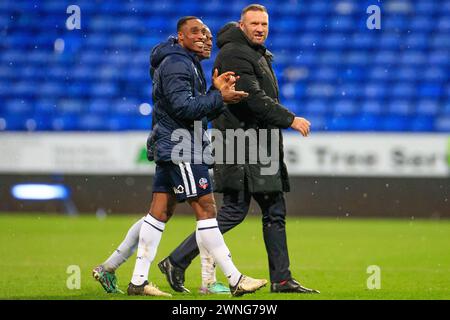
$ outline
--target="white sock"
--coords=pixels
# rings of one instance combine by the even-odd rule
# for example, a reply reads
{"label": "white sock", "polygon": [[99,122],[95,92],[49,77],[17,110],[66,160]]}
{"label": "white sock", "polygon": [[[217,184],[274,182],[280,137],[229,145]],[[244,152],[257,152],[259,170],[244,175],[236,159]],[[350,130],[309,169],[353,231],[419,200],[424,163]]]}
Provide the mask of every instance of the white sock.
{"label": "white sock", "polygon": [[165,227],[165,223],[157,220],[149,214],[144,219],[140,231],[138,248],[136,262],[131,281],[134,285],[142,285],[148,278],[149,269],[152,262],[156,255],[157,249],[162,236],[162,233]]}
{"label": "white sock", "polygon": [[196,239],[200,254],[201,268],[202,283],[202,287],[206,287],[210,284],[216,282],[216,275],[215,262],[213,257],[204,246],[203,242],[199,238],[196,232]]}
{"label": "white sock", "polygon": [[138,245],[139,239],[139,235],[140,231],[144,218],[144,217],[139,220],[129,229],[127,234],[125,238],[119,246],[103,264],[106,270],[110,272],[113,272],[119,268],[135,251]]}
{"label": "white sock", "polygon": [[214,218],[197,221],[196,238],[199,249],[202,245],[213,257],[215,262],[218,264],[232,286],[236,285],[240,278],[241,274],[232,262],[231,254],[224,241],[223,236],[218,228],[217,220]]}
{"label": "white sock", "polygon": [[217,281],[216,277],[216,273],[215,264],[213,256],[206,251],[206,249],[203,253],[201,249],[200,252],[201,267],[202,283],[202,287],[206,287],[210,284],[214,283]]}

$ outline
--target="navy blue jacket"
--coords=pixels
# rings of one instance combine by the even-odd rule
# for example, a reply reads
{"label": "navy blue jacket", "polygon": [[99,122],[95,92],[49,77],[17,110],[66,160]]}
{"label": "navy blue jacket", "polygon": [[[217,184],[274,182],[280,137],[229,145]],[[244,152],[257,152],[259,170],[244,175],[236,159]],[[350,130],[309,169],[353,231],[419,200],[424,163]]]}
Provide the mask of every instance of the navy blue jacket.
{"label": "navy blue jacket", "polygon": [[[169,38],[169,40],[154,47],[151,54],[151,68],[150,72],[153,84],[152,99],[153,97],[152,131],[147,142],[149,160],[154,159],[156,163],[171,161],[172,150],[180,141],[172,141],[171,137],[173,132],[178,129],[186,129],[190,136],[193,144],[194,121],[202,121],[202,136],[207,127],[208,120],[224,111],[224,105],[222,97],[219,91],[215,90],[206,91],[206,83],[204,74],[199,60],[195,54],[186,50],[180,46],[175,38]],[[210,144],[209,139],[203,143],[203,148],[207,148]],[[191,159],[193,160],[194,150],[192,146]]]}

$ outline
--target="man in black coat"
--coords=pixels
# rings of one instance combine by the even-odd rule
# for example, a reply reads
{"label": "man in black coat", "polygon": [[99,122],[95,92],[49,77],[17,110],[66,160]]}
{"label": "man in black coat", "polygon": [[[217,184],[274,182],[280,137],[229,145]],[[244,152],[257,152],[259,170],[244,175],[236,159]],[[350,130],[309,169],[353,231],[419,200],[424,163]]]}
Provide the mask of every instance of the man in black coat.
{"label": "man in black coat", "polygon": [[[230,22],[218,33],[217,42],[220,51],[216,59],[214,69],[218,69],[219,73],[232,70],[240,77],[236,84],[236,90],[242,90],[249,93],[248,98],[234,105],[228,105],[226,111],[213,121],[213,126],[224,133],[228,129],[241,129],[257,133],[257,139],[261,139],[259,132],[263,130],[271,130],[277,134],[274,142],[268,134],[266,144],[277,143],[278,156],[272,154],[272,160],[277,161],[277,170],[271,174],[265,174],[263,168],[267,167],[258,158],[256,162],[250,162],[249,145],[245,148],[244,163],[235,162],[231,164],[216,158],[216,163],[214,167],[215,191],[224,193],[223,204],[218,213],[218,224],[222,233],[226,232],[242,222],[248,212],[251,198],[254,198],[262,210],[263,234],[268,257],[272,292],[318,293],[317,290],[305,288],[293,278],[290,271],[285,226],[286,207],[283,192],[289,192],[288,174],[283,159],[283,146],[281,130],[291,127],[305,136],[309,135],[310,124],[306,119],[296,116],[279,103],[279,90],[277,80],[271,65],[273,55],[263,46],[268,34],[268,14],[266,8],[260,5],[251,5],[243,9],[239,25]],[[195,237],[191,235],[165,259],[158,264],[174,290],[182,292],[187,290],[184,286],[184,271],[198,252],[195,241]],[[229,145],[229,141],[224,137],[224,146]],[[262,148],[259,141],[258,148]]]}

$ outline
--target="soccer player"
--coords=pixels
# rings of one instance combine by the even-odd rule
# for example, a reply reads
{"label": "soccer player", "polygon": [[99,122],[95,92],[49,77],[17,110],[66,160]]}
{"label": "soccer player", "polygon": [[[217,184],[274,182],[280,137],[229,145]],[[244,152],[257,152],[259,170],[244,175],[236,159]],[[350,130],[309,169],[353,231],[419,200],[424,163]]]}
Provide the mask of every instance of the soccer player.
{"label": "soccer player", "polygon": [[[139,241],[139,234],[144,218],[141,218],[129,229],[123,241],[107,260],[93,270],[93,276],[102,286],[107,293],[116,293],[121,292],[117,284],[117,279],[115,272],[122,264],[126,262],[131,255],[135,252]],[[202,278],[202,285],[199,292],[206,294],[225,294],[230,293],[229,288],[216,280],[214,262],[212,257],[210,254],[201,256]],[[205,34],[206,38],[202,53],[198,55],[199,60],[210,59],[213,45],[213,36],[209,28],[205,24]]]}
{"label": "soccer player", "polygon": [[[309,121],[294,114],[281,105],[279,101],[279,90],[275,74],[272,68],[272,55],[264,46],[269,30],[269,17],[265,6],[252,4],[242,10],[240,22],[226,25],[218,34],[217,43],[220,50],[213,67],[221,71],[233,70],[240,79],[235,88],[249,92],[249,98],[229,107],[213,123],[214,127],[224,132],[228,129],[273,129],[292,128],[307,137],[311,129]],[[262,211],[263,235],[268,258],[271,283],[271,292],[308,293],[318,293],[318,291],[304,287],[297,281],[291,275],[285,228],[286,208],[283,192],[289,191],[288,174],[283,159],[283,144],[280,130],[279,153],[279,171],[272,175],[261,175],[262,164],[216,164],[213,169],[218,192],[223,192],[223,204],[218,213],[217,218],[221,232],[227,232],[243,221],[248,212],[251,198],[255,199]],[[174,291],[182,292],[187,290],[184,286],[184,272],[198,252],[195,236],[192,234],[167,257],[158,264]],[[269,139],[266,145],[270,145]]]}
{"label": "soccer player", "polygon": [[[205,294],[229,294],[230,290],[227,286],[217,280],[216,276],[214,258],[208,253],[204,251],[200,252],[201,270],[201,277],[202,283],[200,289],[200,293]],[[199,58],[201,60],[210,58],[213,45],[213,36],[209,28],[205,24],[205,34],[206,38],[204,46],[203,53]],[[164,272],[164,268],[160,270]],[[234,83],[232,86],[234,87]],[[216,117],[214,115],[212,117]]]}
{"label": "soccer player", "polygon": [[[242,275],[234,265],[229,251],[217,226],[215,204],[210,183],[207,165],[183,161],[176,163],[172,161],[172,149],[177,145],[171,138],[172,131],[183,128],[193,135],[194,121],[201,120],[205,130],[208,118],[224,109],[224,103],[232,104],[240,101],[248,95],[246,93],[233,90],[232,71],[218,76],[216,71],[213,77],[213,85],[217,89],[206,93],[206,83],[200,63],[196,55],[204,51],[205,33],[201,20],[193,16],[180,19],[177,25],[178,42],[171,40],[153,49],[151,58],[153,81],[154,123],[151,144],[157,166],[154,180],[153,195],[150,211],[141,224],[136,264],[128,290],[128,295],[150,295],[165,296],[169,295],[148,282],[148,271],[154,257],[166,223],[172,215],[177,202],[186,201],[192,206],[197,218],[196,238],[200,249],[206,251],[212,255],[227,277],[232,294],[236,296],[256,291],[268,282],[263,279],[255,279]],[[131,229],[137,229],[138,222]],[[196,158],[192,152],[191,159]]]}

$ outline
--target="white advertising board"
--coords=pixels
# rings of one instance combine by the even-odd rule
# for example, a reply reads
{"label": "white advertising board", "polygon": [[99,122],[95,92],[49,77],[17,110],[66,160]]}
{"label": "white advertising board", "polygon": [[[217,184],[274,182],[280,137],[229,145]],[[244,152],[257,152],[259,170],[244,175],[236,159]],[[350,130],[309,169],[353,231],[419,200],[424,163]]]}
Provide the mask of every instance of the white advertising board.
{"label": "white advertising board", "polygon": [[[450,177],[450,136],[443,134],[357,134],[315,133],[306,139],[295,133],[284,133],[284,143],[285,161],[291,175],[329,176],[387,176],[410,177]],[[154,164],[146,160],[146,145],[147,132],[116,132],[114,133],[0,133],[0,173],[79,174],[154,174]]]}
{"label": "white advertising board", "polygon": [[449,166],[450,140],[448,135],[388,134],[314,134],[307,138],[302,138],[297,135],[285,135],[284,143],[285,159],[290,174],[332,176],[389,176],[444,177],[449,176]]}

